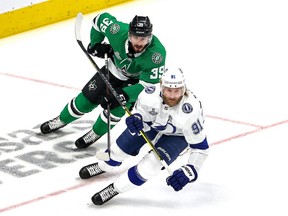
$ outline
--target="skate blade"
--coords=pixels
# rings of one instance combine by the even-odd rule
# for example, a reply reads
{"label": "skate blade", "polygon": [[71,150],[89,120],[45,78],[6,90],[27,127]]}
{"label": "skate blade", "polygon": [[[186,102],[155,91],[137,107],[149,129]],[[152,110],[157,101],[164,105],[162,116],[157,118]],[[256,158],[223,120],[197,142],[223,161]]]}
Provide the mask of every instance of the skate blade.
{"label": "skate blade", "polygon": [[76,151],[80,150],[77,146],[73,146],[70,148],[74,151]]}

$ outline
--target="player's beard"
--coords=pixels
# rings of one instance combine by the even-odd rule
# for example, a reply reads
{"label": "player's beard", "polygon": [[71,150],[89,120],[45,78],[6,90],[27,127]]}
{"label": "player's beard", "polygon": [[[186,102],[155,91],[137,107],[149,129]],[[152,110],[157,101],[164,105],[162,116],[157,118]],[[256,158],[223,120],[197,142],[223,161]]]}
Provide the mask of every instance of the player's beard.
{"label": "player's beard", "polygon": [[135,53],[139,53],[142,52],[145,46],[141,45],[132,45]]}
{"label": "player's beard", "polygon": [[177,98],[173,97],[175,98],[169,97],[165,97],[167,96],[163,95],[163,100],[165,104],[166,104],[170,107],[176,106],[181,100],[183,96],[181,96]]}

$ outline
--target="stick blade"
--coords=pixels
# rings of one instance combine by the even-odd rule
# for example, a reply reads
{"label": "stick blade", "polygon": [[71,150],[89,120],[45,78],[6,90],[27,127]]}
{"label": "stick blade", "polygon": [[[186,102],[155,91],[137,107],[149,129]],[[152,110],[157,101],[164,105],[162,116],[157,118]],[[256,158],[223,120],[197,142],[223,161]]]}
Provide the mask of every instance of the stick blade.
{"label": "stick blade", "polygon": [[103,161],[109,161],[110,159],[109,153],[107,152],[97,151],[96,154],[96,158]]}
{"label": "stick blade", "polygon": [[77,14],[75,24],[75,33],[76,39],[81,41],[81,33],[80,35],[81,31],[81,26],[83,18],[83,14],[81,12]]}

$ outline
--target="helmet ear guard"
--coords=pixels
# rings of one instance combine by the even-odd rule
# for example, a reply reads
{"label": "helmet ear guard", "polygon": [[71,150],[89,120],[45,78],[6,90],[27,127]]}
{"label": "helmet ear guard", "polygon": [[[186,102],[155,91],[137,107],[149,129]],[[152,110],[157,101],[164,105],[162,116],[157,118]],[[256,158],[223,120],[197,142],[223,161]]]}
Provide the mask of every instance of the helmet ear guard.
{"label": "helmet ear guard", "polygon": [[152,34],[153,26],[148,16],[138,16],[136,15],[130,23],[129,26],[129,34],[141,37],[145,37],[153,35]]}

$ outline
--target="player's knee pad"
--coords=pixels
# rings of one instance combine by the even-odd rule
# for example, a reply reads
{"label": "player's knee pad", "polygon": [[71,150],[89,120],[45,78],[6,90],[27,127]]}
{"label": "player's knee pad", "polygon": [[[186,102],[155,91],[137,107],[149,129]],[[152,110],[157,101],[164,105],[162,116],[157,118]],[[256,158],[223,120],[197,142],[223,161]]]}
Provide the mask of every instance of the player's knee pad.
{"label": "player's knee pad", "polygon": [[153,177],[159,173],[163,166],[159,160],[154,153],[154,152],[151,151],[143,157],[142,161],[141,159],[137,166],[137,170],[138,172],[142,177],[143,178],[147,180]]}

